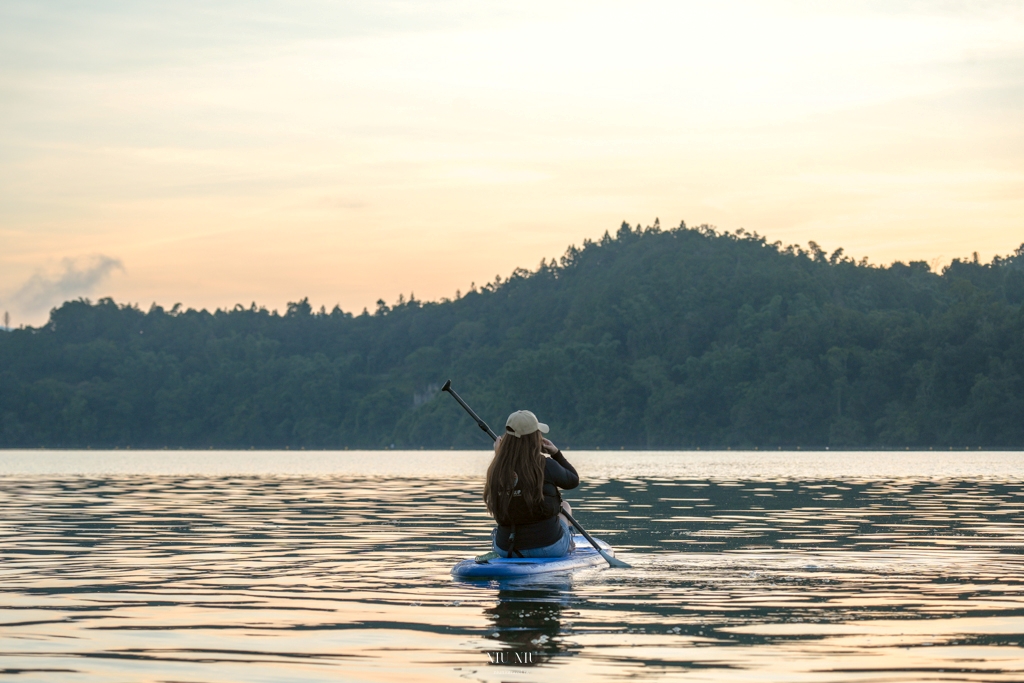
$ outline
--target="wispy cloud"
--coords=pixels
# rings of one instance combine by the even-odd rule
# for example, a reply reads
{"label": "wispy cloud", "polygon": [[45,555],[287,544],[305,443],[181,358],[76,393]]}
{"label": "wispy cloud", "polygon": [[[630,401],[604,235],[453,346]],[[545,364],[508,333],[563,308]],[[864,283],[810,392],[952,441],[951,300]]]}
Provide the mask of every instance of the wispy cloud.
{"label": "wispy cloud", "polygon": [[104,255],[96,255],[91,257],[67,258],[62,260],[58,269],[51,271],[38,270],[10,297],[10,301],[27,314],[39,313],[70,299],[88,295],[116,270],[124,271],[123,263],[119,259]]}

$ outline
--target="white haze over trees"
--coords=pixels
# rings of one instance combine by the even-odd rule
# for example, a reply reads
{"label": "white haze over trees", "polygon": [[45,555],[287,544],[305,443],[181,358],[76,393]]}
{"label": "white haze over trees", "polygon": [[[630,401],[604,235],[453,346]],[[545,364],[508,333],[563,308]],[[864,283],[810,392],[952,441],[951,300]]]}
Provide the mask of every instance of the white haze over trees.
{"label": "white haze over trees", "polygon": [[62,259],[58,267],[49,271],[39,269],[2,303],[7,306],[24,315],[34,316],[40,313],[44,313],[68,300],[91,295],[115,271],[125,272],[124,265],[119,259],[104,255],[94,255],[76,259],[68,258]]}

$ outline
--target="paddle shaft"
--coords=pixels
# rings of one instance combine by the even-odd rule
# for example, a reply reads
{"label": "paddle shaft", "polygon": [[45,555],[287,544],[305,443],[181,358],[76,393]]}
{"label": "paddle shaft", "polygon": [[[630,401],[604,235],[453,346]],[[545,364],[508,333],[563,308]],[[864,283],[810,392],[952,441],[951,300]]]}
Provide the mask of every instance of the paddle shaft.
{"label": "paddle shaft", "polygon": [[470,407],[451,387],[451,380],[447,380],[441,390],[449,393],[468,413],[476,422],[479,427],[490,436],[493,441],[497,441],[498,437],[489,427]]}
{"label": "paddle shaft", "polygon": [[[571,523],[601,556],[613,567],[630,568],[628,564],[623,561],[609,555],[602,549],[601,549],[596,541],[572,516],[569,512],[562,508],[560,513],[568,519]],[[468,405],[455,391],[451,389],[451,380],[447,380],[441,390],[450,393],[477,423],[480,428],[484,431],[495,441],[499,438],[489,427]]]}

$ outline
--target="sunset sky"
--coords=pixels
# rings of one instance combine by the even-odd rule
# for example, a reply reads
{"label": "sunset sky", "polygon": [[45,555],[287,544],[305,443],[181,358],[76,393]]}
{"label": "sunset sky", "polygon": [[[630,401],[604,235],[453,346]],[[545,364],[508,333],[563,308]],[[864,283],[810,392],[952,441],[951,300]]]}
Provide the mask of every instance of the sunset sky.
{"label": "sunset sky", "polygon": [[275,309],[307,295],[313,304],[355,311],[403,295],[436,300],[539,262],[627,222],[744,227],[785,243],[817,243],[878,264],[919,259],[940,266],[956,256],[1007,254],[1024,242],[1024,3],[1014,2],[515,2],[162,2],[46,3],[6,0],[0,7],[0,310],[9,310],[14,325],[45,323],[49,308],[68,298],[111,296],[122,302],[214,308],[256,302]]}

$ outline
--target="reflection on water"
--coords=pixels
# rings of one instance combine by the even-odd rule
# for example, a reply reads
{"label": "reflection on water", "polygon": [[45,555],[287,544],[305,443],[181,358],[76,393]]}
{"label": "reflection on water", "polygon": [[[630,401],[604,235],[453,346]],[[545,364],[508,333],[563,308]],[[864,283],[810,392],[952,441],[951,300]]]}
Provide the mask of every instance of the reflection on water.
{"label": "reflection on water", "polygon": [[10,474],[0,479],[0,675],[19,681],[294,681],[640,679],[826,681],[1016,681],[1024,678],[1024,483],[1016,466],[987,469],[984,476],[824,476],[817,460],[804,477],[729,463],[717,472],[706,461],[700,477],[687,476],[677,461],[660,468],[645,454],[615,454],[613,478],[589,481],[569,495],[579,520],[618,549],[634,570],[598,569],[502,584],[452,581],[448,570],[457,560],[486,549],[490,524],[479,498],[479,481],[447,476],[361,477],[348,473],[241,476],[145,474],[71,476]]}
{"label": "reflection on water", "polygon": [[515,664],[535,664],[551,662],[552,656],[570,654],[576,650],[566,638],[563,629],[563,613],[572,609],[571,578],[563,576],[536,578],[529,581],[509,582],[498,585],[494,605],[483,610],[493,628],[489,636],[497,641],[494,650],[506,652],[507,656],[500,658],[502,663]]}

